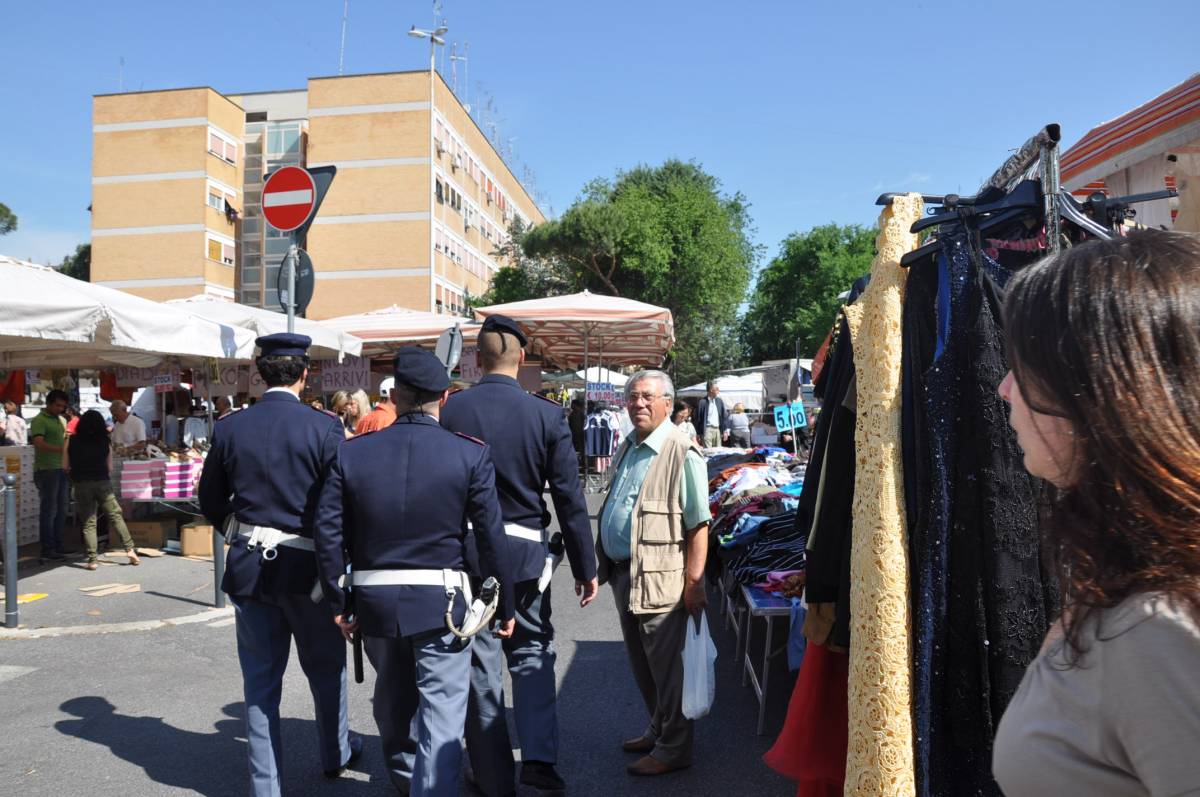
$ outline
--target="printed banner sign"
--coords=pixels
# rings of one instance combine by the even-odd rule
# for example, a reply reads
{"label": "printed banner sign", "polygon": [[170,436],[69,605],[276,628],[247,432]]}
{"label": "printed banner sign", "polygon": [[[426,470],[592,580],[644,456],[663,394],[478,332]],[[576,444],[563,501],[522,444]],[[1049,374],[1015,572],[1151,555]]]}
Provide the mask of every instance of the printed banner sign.
{"label": "printed banner sign", "polygon": [[604,401],[611,404],[617,402],[617,392],[611,382],[587,382],[586,397],[588,401]]}

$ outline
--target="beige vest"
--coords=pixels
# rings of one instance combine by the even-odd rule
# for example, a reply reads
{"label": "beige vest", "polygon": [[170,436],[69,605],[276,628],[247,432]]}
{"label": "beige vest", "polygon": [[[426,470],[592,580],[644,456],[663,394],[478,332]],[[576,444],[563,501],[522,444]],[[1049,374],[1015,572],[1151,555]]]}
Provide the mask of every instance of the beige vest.
{"label": "beige vest", "polygon": [[[632,510],[631,527],[630,595],[629,612],[636,614],[667,613],[680,604],[684,590],[686,562],[685,533],[681,500],[684,460],[689,449],[702,453],[692,440],[673,428],[651,463]],[[603,550],[602,535],[597,535],[600,584],[607,582],[613,565],[607,554]],[[622,445],[614,459],[613,468],[614,474],[633,444],[632,435]],[[602,520],[611,494],[611,489],[597,518]]]}

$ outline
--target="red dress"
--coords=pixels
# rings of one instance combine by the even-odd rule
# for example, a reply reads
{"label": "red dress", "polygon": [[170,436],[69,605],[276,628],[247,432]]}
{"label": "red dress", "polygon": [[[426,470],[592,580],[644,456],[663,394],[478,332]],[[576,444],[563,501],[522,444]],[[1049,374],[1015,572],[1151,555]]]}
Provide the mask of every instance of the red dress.
{"label": "red dress", "polygon": [[763,758],[766,764],[779,773],[797,782],[797,797],[839,797],[843,794],[848,740],[847,684],[848,674],[848,655],[829,651],[827,647],[809,641],[788,708],[784,725],[776,742]]}

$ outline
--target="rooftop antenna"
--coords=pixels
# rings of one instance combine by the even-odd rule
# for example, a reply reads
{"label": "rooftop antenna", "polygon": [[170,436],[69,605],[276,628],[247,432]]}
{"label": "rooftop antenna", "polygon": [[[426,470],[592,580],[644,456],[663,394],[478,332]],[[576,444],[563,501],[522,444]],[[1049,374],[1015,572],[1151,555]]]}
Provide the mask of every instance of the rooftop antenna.
{"label": "rooftop antenna", "polygon": [[123,73],[125,62],[124,56],[119,56],[119,93],[123,93],[124,90],[123,85]]}
{"label": "rooftop antenna", "polygon": [[453,43],[452,42],[450,58],[451,84],[452,91],[457,97],[457,61],[458,59],[456,54],[457,50],[457,42]]}
{"label": "rooftop antenna", "polygon": [[340,47],[338,73],[340,77],[344,72],[344,60],[346,36],[348,21],[349,0],[344,0],[344,6],[341,33],[341,42]]}
{"label": "rooftop antenna", "polygon": [[452,77],[455,95],[457,96],[457,87],[458,89],[456,63],[461,61],[464,65],[464,94],[466,97],[462,100],[464,108],[469,115],[471,112],[471,107],[469,103],[469,60],[467,54],[469,50],[469,43],[464,43],[464,51],[463,55],[458,55],[456,49],[457,45],[454,46],[455,51],[450,56]]}

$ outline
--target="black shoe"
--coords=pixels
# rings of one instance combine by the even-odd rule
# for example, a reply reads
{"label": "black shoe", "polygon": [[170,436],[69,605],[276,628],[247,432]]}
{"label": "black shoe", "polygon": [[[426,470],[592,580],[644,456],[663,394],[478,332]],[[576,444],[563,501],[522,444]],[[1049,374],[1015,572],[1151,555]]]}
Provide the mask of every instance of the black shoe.
{"label": "black shoe", "polygon": [[350,755],[344,764],[337,768],[330,770],[325,770],[323,774],[325,778],[332,779],[336,779],[350,766],[360,759],[363,751],[363,742],[361,737],[355,734],[350,734],[349,739]]}
{"label": "black shoe", "polygon": [[66,557],[61,551],[48,551],[50,552],[45,552],[41,555],[41,559],[46,560],[62,561],[66,559]]}
{"label": "black shoe", "polygon": [[566,783],[556,771],[554,765],[550,763],[530,760],[522,763],[520,779],[520,783],[539,789],[550,791],[561,791],[566,789]]}

